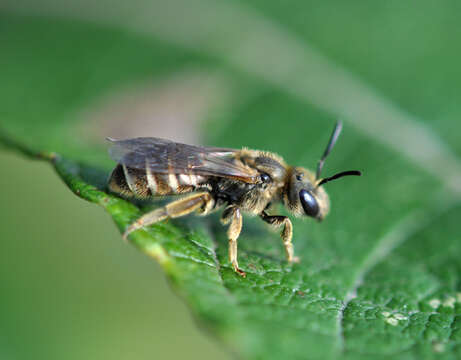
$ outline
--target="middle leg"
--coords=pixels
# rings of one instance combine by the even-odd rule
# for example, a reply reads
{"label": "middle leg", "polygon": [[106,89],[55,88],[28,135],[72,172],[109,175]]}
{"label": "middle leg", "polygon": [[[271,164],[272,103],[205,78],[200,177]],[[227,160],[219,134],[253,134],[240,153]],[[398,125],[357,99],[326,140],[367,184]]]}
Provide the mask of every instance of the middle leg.
{"label": "middle leg", "polygon": [[245,277],[246,273],[238,267],[237,254],[237,240],[240,234],[242,227],[242,217],[241,212],[239,208],[235,206],[228,206],[224,211],[221,218],[221,222],[224,224],[230,223],[227,233],[229,241],[229,259],[235,271],[236,272],[243,277]]}

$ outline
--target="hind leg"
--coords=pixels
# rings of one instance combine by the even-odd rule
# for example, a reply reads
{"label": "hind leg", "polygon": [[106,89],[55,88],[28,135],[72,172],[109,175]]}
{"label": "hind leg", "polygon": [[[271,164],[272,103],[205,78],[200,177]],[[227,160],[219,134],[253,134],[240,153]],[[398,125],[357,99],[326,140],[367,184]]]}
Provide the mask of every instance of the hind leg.
{"label": "hind leg", "polygon": [[161,208],[156,209],[142,216],[127,228],[122,237],[126,240],[127,236],[132,232],[168,218],[175,218],[187,215],[195,211],[203,209],[209,209],[213,200],[212,196],[208,192],[196,193],[178,200],[172,202]]}

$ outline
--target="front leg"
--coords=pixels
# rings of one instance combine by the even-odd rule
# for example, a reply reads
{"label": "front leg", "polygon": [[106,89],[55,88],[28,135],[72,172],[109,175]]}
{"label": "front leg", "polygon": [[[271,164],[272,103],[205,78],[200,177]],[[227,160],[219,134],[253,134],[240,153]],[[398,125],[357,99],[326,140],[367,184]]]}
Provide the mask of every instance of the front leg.
{"label": "front leg", "polygon": [[269,215],[264,211],[259,215],[264,221],[273,226],[276,227],[284,226],[281,235],[285,249],[288,262],[292,263],[295,262],[299,262],[299,258],[294,256],[294,251],[292,241],[293,229],[291,221],[288,217],[284,216],[277,215],[273,216]]}
{"label": "front leg", "polygon": [[237,240],[240,234],[242,227],[242,217],[241,212],[239,208],[235,206],[228,206],[224,211],[221,218],[221,221],[224,225],[230,223],[227,234],[229,241],[229,260],[231,263],[235,272],[236,272],[243,277],[245,277],[246,273],[238,267],[237,254]]}

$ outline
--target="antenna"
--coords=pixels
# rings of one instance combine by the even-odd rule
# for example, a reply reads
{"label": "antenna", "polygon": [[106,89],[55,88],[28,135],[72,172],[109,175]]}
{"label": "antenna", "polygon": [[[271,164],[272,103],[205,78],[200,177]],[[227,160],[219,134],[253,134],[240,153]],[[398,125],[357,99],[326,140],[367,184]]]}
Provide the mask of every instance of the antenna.
{"label": "antenna", "polygon": [[321,177],[320,176],[325,160],[331,151],[335,144],[341,132],[342,128],[342,121],[338,121],[336,124],[334,129],[327,146],[321,158],[318,163],[316,174],[316,178],[317,180]]}
{"label": "antenna", "polygon": [[346,176],[361,176],[362,174],[360,171],[356,170],[350,170],[348,171],[344,171],[336,174],[330,177],[322,179],[316,186],[316,188],[321,186],[326,183],[340,178]]}

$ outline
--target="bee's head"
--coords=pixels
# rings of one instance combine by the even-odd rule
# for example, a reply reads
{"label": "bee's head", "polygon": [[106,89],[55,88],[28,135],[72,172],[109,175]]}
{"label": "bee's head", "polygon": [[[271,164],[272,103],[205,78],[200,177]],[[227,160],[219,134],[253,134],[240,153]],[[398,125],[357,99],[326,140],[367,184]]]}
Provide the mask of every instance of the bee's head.
{"label": "bee's head", "polygon": [[328,214],[330,206],[329,198],[323,187],[315,187],[315,175],[308,170],[300,167],[292,168],[287,189],[284,195],[284,202],[287,208],[296,216],[307,216],[312,217],[320,221]]}
{"label": "bee's head", "polygon": [[299,167],[290,168],[289,179],[284,194],[283,200],[288,209],[296,215],[301,216],[303,215],[315,218],[320,221],[328,214],[330,207],[329,197],[322,186],[326,183],[344,176],[353,175],[361,176],[361,172],[354,170],[341,172],[326,178],[320,178],[321,172],[324,162],[337,140],[342,128],[342,123],[338,122],[332,134],[329,142],[319,163],[315,174],[303,168]]}

